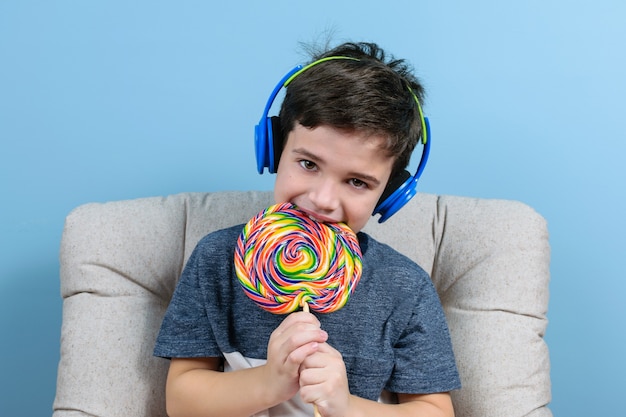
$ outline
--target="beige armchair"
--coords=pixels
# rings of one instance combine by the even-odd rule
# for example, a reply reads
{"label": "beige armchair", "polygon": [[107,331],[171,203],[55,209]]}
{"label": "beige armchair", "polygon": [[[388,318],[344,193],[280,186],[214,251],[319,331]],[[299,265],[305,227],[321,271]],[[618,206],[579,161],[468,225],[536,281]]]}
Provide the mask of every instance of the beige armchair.
{"label": "beige armchair", "polygon": [[[88,204],[75,209],[67,218],[61,246],[61,292],[64,300],[60,358],[54,417],[98,416],[103,417],[165,417],[164,386],[168,360],[152,357],[152,349],[161,320],[184,264],[199,239],[213,230],[244,222],[274,201],[270,192],[218,192],[181,194],[160,198],[146,198],[100,204]],[[551,398],[549,353],[543,337],[547,324],[549,265],[550,252],[546,224],[543,218],[527,205],[512,201],[418,194],[408,205],[383,225],[371,220],[365,231],[415,260],[430,273],[446,312],[463,387],[452,393],[457,417],[548,417],[552,415],[547,406]]]}

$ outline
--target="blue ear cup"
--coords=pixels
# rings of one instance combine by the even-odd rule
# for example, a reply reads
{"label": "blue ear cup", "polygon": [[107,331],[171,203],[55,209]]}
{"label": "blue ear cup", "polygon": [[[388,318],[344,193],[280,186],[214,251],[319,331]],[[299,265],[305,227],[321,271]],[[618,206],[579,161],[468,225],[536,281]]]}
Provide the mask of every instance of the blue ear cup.
{"label": "blue ear cup", "polygon": [[[424,123],[422,137],[423,149],[422,156],[415,174],[412,177],[409,172],[405,171],[397,178],[391,180],[377,205],[374,210],[373,215],[380,214],[379,223],[383,223],[405,205],[412,198],[417,194],[417,184],[427,162],[430,150],[431,138],[430,126],[428,118],[424,117]],[[388,190],[392,190],[391,194]]]}
{"label": "blue ear cup", "polygon": [[273,117],[268,117],[255,126],[255,139],[257,166],[258,172],[263,173],[264,168],[268,168],[269,173],[276,173],[279,159],[282,148],[282,132],[279,118],[275,116]]}
{"label": "blue ear cup", "polygon": [[259,173],[263,173],[264,168],[269,166],[270,160],[269,162],[270,146],[268,140],[268,132],[266,124],[268,122],[265,120],[261,120],[255,127],[255,150],[257,165],[257,169]]}
{"label": "blue ear cup", "polygon": [[266,167],[270,173],[276,173],[278,164],[277,154],[276,152],[280,153],[280,149],[275,149],[274,137],[277,132],[276,126],[278,121],[277,117],[272,123],[273,118],[268,116],[271,107],[276,97],[281,89],[291,78],[295,74],[304,68],[299,64],[285,75],[274,88],[267,102],[261,119],[255,127],[255,148],[258,174],[262,174]]}
{"label": "blue ear cup", "polygon": [[[326,61],[336,59],[350,59],[359,60],[354,58],[341,56],[331,56],[319,60],[305,66],[299,65],[295,67],[284,76],[274,88],[267,102],[261,119],[255,127],[255,148],[258,173],[262,174],[266,167],[270,173],[276,173],[282,148],[283,136],[278,117],[269,117],[268,115],[274,101],[280,90],[287,85],[302,72],[313,66]],[[423,152],[416,173],[412,176],[408,171],[404,171],[400,176],[391,180],[383,193],[372,214],[380,214],[379,223],[384,222],[399,210],[412,198],[416,195],[417,182],[423,171],[429,156],[431,139],[430,127],[428,118],[424,116],[418,98],[408,85],[407,87],[415,99],[422,126],[422,135]]]}

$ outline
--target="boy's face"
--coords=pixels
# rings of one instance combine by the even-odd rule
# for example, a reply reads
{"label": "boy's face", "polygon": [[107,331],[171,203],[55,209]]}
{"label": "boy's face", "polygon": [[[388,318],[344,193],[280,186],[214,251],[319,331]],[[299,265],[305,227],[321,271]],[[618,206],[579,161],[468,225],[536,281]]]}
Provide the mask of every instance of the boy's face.
{"label": "boy's face", "polygon": [[383,137],[367,136],[362,133],[339,130],[329,126],[321,126],[311,129],[296,123],[295,128],[288,134],[278,167],[274,191],[276,203],[291,202],[313,217],[321,221],[346,223],[355,233],[361,230],[369,219],[388,181],[394,160],[382,150]]}

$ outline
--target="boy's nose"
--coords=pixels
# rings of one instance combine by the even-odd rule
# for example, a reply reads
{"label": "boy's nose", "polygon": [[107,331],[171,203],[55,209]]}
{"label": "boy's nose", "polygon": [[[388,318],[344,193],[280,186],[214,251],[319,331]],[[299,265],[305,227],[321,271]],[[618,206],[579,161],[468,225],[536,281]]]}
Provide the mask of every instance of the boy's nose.
{"label": "boy's nose", "polygon": [[320,212],[329,213],[333,211],[338,207],[339,201],[339,187],[331,181],[321,181],[310,191],[310,200]]}

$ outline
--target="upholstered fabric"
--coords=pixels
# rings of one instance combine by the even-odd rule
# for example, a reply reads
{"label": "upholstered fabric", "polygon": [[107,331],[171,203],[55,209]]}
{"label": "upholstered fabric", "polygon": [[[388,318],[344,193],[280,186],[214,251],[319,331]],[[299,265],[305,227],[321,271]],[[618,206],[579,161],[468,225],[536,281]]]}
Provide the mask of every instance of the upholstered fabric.
{"label": "upholstered fabric", "polygon": [[[67,216],[61,247],[61,292],[64,300],[61,348],[54,416],[147,417],[165,416],[164,387],[168,361],[152,357],[152,349],[161,320],[184,264],[199,239],[208,232],[245,221],[273,202],[270,192],[218,192],[214,193],[191,193],[80,206]],[[549,268],[550,253],[546,223],[543,218],[527,205],[513,201],[420,194],[384,225],[371,220],[365,231],[415,260],[430,273],[446,312],[463,387],[452,393],[457,417],[549,417],[550,386],[548,350],[543,338],[547,323]]]}

